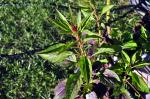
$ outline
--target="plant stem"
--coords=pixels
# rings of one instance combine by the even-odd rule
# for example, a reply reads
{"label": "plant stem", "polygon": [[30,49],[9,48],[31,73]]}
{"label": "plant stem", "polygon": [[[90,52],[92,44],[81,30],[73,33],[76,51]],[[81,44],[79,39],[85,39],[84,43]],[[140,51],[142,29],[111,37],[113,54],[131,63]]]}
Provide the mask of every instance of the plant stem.
{"label": "plant stem", "polygon": [[[110,18],[110,11],[107,11],[106,16],[106,21],[108,22]],[[107,28],[107,32],[109,35],[111,31],[109,26],[105,27]],[[107,0],[106,3],[107,6],[110,5],[110,0]]]}

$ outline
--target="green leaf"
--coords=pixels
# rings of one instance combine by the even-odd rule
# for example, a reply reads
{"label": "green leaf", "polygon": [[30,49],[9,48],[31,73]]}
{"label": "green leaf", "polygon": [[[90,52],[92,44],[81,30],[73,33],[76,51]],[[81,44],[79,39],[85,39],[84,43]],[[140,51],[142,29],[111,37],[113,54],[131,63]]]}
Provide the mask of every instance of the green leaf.
{"label": "green leaf", "polygon": [[59,51],[63,48],[64,48],[65,44],[61,43],[60,43],[53,45],[44,50],[43,50],[37,53],[40,54],[49,53]]}
{"label": "green leaf", "polygon": [[137,47],[137,46],[136,42],[132,41],[128,41],[130,42],[125,42],[127,43],[123,44],[122,48],[125,49],[133,49]]}
{"label": "green leaf", "polygon": [[100,48],[98,48],[98,51],[93,55],[104,54],[109,54],[109,55],[113,54],[117,52],[120,52],[122,50],[121,46],[115,45],[110,45],[108,46],[103,46]]}
{"label": "green leaf", "polygon": [[150,64],[150,63],[145,62],[141,62],[141,63],[136,64],[132,67],[135,68],[142,68],[146,66],[149,66]]}
{"label": "green leaf", "polygon": [[82,84],[83,84],[80,74],[80,72],[79,72],[76,74],[70,75],[67,81],[66,88],[66,95],[65,99],[75,99],[75,98],[77,95],[79,91]]}
{"label": "green leaf", "polygon": [[64,33],[71,33],[71,30],[69,26],[68,28],[68,24],[67,26],[63,21],[58,20],[52,21],[54,20],[49,20],[57,27],[58,27],[64,31],[66,32]]}
{"label": "green leaf", "polygon": [[126,64],[130,64],[130,58],[126,52],[122,51],[121,54],[123,60]]}
{"label": "green leaf", "polygon": [[94,33],[88,30],[85,30],[81,33],[86,33],[85,36],[85,38],[92,38],[90,39],[97,38],[103,38],[101,37],[96,33]]}
{"label": "green leaf", "polygon": [[120,89],[122,96],[123,94],[122,98],[123,96],[123,99],[132,99],[131,95],[128,90],[123,87]]}
{"label": "green leaf", "polygon": [[59,19],[63,24],[64,26],[69,27],[65,29],[69,29],[72,30],[72,28],[65,17],[57,10],[56,10],[58,14],[59,18]]}
{"label": "green leaf", "polygon": [[82,32],[89,22],[90,18],[92,15],[91,13],[90,15],[85,18],[84,18],[79,27],[79,30]]}
{"label": "green leaf", "polygon": [[141,30],[142,34],[141,32],[141,38],[145,39],[145,40],[149,37],[147,35],[147,31],[142,25]]}
{"label": "green leaf", "polygon": [[132,57],[131,60],[133,65],[136,61],[136,56],[138,52],[135,52]]}
{"label": "green leaf", "polygon": [[91,61],[85,56],[84,56],[80,58],[79,64],[82,76],[83,76],[85,81],[87,82],[85,83],[89,83],[91,79],[92,73],[92,68]]}
{"label": "green leaf", "polygon": [[59,18],[67,24],[69,25],[69,24],[66,18],[57,10],[56,10],[59,16]]}
{"label": "green leaf", "polygon": [[143,78],[136,74],[137,73],[132,73],[132,77],[131,75],[132,79],[132,84],[139,90],[143,92],[144,92],[148,93],[149,91],[148,85],[146,83],[143,79]]}
{"label": "green leaf", "polygon": [[81,12],[79,10],[77,17],[77,26],[79,27],[81,23]]}
{"label": "green leaf", "polygon": [[63,61],[70,56],[75,55],[70,51],[66,51],[59,53],[60,52],[56,52],[44,54],[37,54],[40,56],[44,59],[45,59],[53,63],[59,63]]}
{"label": "green leaf", "polygon": [[107,6],[103,7],[101,14],[101,16],[114,7],[114,5],[105,5]]}

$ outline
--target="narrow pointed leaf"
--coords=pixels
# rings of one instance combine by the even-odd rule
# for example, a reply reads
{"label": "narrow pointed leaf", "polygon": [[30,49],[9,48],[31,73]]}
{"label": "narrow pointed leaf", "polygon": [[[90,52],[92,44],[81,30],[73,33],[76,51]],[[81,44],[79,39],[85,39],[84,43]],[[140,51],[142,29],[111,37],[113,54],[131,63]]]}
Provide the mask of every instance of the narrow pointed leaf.
{"label": "narrow pointed leaf", "polygon": [[79,27],[81,23],[81,12],[79,10],[77,17],[77,26]]}
{"label": "narrow pointed leaf", "polygon": [[121,53],[123,61],[127,64],[130,64],[130,58],[126,52],[122,51]]}
{"label": "narrow pointed leaf", "polygon": [[59,19],[64,25],[64,26],[68,27],[69,28],[66,28],[71,30],[72,29],[66,18],[57,10],[56,10],[58,14],[59,18]]}
{"label": "narrow pointed leaf", "polygon": [[136,64],[132,67],[137,68],[142,68],[150,65],[150,63],[145,62],[141,62],[141,63]]}
{"label": "narrow pointed leaf", "polygon": [[84,56],[80,58],[79,64],[82,76],[83,76],[85,81],[88,83],[89,83],[92,75],[92,68],[91,61],[85,56]]}
{"label": "narrow pointed leaf", "polygon": [[107,6],[103,7],[101,14],[101,16],[114,7],[114,5],[105,5]]}
{"label": "narrow pointed leaf", "polygon": [[66,18],[57,10],[56,10],[61,20],[65,22],[69,25],[69,24]]}
{"label": "narrow pointed leaf", "polygon": [[84,19],[83,20],[80,25],[79,28],[80,31],[81,29],[81,33],[87,25],[90,20],[90,17],[93,15],[91,14]]}
{"label": "narrow pointed leaf", "polygon": [[66,25],[63,21],[57,20],[53,21],[52,19],[51,21],[55,26],[60,28],[60,30],[61,28],[63,32],[64,31],[66,33],[70,33],[71,31],[70,27],[67,26],[69,25]]}
{"label": "narrow pointed leaf", "polygon": [[38,54],[47,53],[55,52],[60,50],[66,45],[62,43],[58,43],[58,44],[53,45],[44,50],[43,50],[39,52],[38,53]]}

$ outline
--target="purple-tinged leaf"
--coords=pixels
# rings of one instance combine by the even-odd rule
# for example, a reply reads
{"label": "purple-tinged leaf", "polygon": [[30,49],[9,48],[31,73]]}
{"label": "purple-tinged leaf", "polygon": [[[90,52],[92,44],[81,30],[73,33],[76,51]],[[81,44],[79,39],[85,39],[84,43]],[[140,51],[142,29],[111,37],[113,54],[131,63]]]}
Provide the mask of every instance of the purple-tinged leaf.
{"label": "purple-tinged leaf", "polygon": [[113,71],[108,69],[105,69],[104,73],[103,74],[107,77],[114,78],[118,80],[119,82],[120,80],[120,79],[118,75]]}
{"label": "purple-tinged leaf", "polygon": [[55,95],[53,99],[63,99],[65,95],[65,92],[66,80],[62,80],[64,81],[59,82],[57,86],[55,87],[54,91],[54,95]]}

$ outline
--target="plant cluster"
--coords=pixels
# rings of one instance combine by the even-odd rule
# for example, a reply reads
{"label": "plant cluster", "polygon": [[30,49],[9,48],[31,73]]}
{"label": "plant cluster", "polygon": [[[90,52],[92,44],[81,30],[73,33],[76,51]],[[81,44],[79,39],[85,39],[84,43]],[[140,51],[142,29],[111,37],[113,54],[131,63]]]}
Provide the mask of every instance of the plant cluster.
{"label": "plant cluster", "polygon": [[[96,1],[91,2],[86,0],[84,0],[79,4],[80,8],[76,15],[70,7],[69,9],[69,13],[64,15],[70,15],[65,17],[60,11],[56,10],[57,14],[57,18],[55,20],[51,19],[50,20],[57,28],[62,29],[58,31],[65,37],[69,37],[72,38],[64,42],[55,44],[46,49],[36,53],[43,58],[51,62],[56,64],[60,64],[67,67],[70,67],[70,75],[66,79],[62,81],[55,87],[54,92],[54,99],[63,99],[61,98],[70,99],[82,99],[86,97],[86,99],[111,98],[119,98],[123,99],[136,98],[140,98],[144,99],[144,93],[149,93],[149,88],[145,78],[141,74],[138,70],[139,69],[144,67],[150,65],[149,61],[142,55],[145,53],[149,53],[149,48],[147,47],[149,43],[148,39],[150,36],[144,26],[141,26],[138,30],[139,33],[132,31],[134,24],[136,18],[126,19],[127,24],[116,22],[109,26],[105,23],[109,23],[109,20],[117,15],[114,12],[110,17],[110,10],[116,6],[110,4],[109,0],[108,1],[106,6],[100,7],[99,3]],[[97,10],[98,8],[102,8],[102,10]]]}

